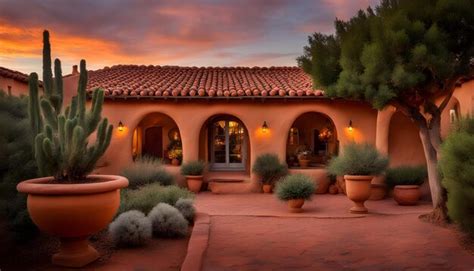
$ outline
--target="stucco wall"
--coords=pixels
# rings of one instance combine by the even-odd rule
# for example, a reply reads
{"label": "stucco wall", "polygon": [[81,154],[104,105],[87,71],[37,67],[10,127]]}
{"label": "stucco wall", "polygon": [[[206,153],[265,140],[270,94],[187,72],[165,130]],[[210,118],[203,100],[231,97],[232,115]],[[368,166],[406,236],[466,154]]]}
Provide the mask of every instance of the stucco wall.
{"label": "stucco wall", "polygon": [[23,95],[27,95],[28,93],[28,84],[23,82],[18,81],[11,78],[8,78],[0,76],[0,89],[4,90],[7,94],[10,86],[12,95],[18,96]]}

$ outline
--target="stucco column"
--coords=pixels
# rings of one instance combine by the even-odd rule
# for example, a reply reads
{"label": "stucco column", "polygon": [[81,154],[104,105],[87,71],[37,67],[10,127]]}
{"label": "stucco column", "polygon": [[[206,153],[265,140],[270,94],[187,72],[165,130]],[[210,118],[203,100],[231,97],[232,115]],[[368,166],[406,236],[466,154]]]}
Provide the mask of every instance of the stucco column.
{"label": "stucco column", "polygon": [[199,159],[199,138],[200,126],[195,123],[194,122],[194,126],[192,122],[189,122],[184,129],[180,129],[181,140],[182,144],[183,156],[183,162],[187,162]]}
{"label": "stucco column", "polygon": [[390,122],[393,115],[396,111],[396,108],[392,106],[387,106],[382,111],[378,111],[376,124],[376,140],[375,145],[378,151],[379,151],[383,154],[388,155],[389,142],[389,138]]}

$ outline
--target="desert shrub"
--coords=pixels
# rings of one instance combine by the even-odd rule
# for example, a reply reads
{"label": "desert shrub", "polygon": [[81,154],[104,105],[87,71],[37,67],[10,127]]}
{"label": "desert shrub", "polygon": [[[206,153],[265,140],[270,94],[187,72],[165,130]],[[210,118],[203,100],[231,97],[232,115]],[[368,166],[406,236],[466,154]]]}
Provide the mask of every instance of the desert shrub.
{"label": "desert shrub", "polygon": [[276,196],[281,200],[286,201],[292,199],[310,199],[314,193],[317,187],[317,183],[313,182],[309,176],[302,174],[293,174],[287,176],[281,181],[277,183],[276,188]]}
{"label": "desert shrub", "polygon": [[125,176],[129,181],[129,185],[128,188],[133,189],[152,183],[158,183],[162,185],[170,185],[174,183],[174,179],[173,175],[168,172],[162,164],[161,160],[151,157],[144,156],[139,158],[129,166],[122,171],[121,175]]}
{"label": "desert shrub", "polygon": [[460,227],[474,238],[474,145],[474,119],[469,118],[460,120],[453,131],[445,140],[442,145],[441,151],[441,158],[439,162],[439,167],[443,177],[442,184],[447,190],[447,204],[448,214],[451,219],[460,225]]}
{"label": "desert shrub", "polygon": [[391,168],[386,171],[386,183],[389,188],[392,188],[397,185],[420,185],[424,182],[427,177],[427,171],[425,166],[401,166],[399,167]]}
{"label": "desert shrub", "polygon": [[277,155],[268,153],[258,156],[252,168],[253,172],[260,176],[260,181],[264,184],[272,184],[285,175],[286,175],[288,170],[286,164],[281,163]]}
{"label": "desert shrub", "polygon": [[196,209],[195,209],[193,200],[188,198],[181,198],[176,202],[175,206],[180,212],[187,220],[189,223],[193,223],[195,217]]}
{"label": "desert shrub", "polygon": [[139,210],[145,213],[147,213],[155,206],[159,203],[166,203],[171,205],[175,205],[177,201],[181,198],[193,198],[194,196],[191,192],[186,189],[178,187],[173,185],[169,186],[162,186],[159,184],[151,184],[138,188],[140,189],[132,190],[125,189],[122,193],[121,204],[119,212],[124,212],[130,210]]}
{"label": "desert shrub", "polygon": [[343,154],[332,159],[329,164],[328,169],[329,173],[340,176],[343,175],[378,175],[384,171],[387,167],[389,162],[388,158],[380,154],[372,145],[365,143],[361,144],[355,143],[350,143],[343,149]]}
{"label": "desert shrub", "polygon": [[202,175],[206,166],[205,162],[203,161],[188,161],[190,162],[183,163],[181,167],[181,174],[185,176],[187,175],[194,176],[198,176]]}
{"label": "desert shrub", "polygon": [[150,219],[141,212],[136,210],[132,210],[121,214],[109,225],[109,231],[111,235],[112,239],[116,245],[123,246],[140,246],[146,243],[150,239],[152,238],[152,225]]}
{"label": "desert shrub", "polygon": [[152,223],[153,233],[155,236],[164,237],[181,237],[186,235],[188,230],[188,222],[180,212],[174,207],[168,204],[164,203],[159,203],[149,212],[148,217]]}

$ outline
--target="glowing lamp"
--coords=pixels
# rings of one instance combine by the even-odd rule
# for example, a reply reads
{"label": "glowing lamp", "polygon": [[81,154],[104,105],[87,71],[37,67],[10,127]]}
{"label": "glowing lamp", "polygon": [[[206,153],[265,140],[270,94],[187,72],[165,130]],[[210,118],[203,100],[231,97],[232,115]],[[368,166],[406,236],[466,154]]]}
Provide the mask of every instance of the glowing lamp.
{"label": "glowing lamp", "polygon": [[267,133],[269,128],[266,122],[265,120],[262,126],[262,131],[263,133]]}
{"label": "glowing lamp", "polygon": [[351,132],[353,131],[352,120],[350,120],[348,130],[349,128],[350,133]]}
{"label": "glowing lamp", "polygon": [[120,121],[119,120],[118,127],[118,131],[122,132],[124,130],[124,126],[122,122]]}

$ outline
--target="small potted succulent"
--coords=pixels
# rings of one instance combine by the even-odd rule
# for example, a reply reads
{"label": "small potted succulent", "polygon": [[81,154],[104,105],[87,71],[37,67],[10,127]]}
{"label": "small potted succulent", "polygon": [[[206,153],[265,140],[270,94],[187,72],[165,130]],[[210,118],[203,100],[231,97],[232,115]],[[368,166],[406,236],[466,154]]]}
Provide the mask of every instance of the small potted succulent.
{"label": "small potted succulent", "polygon": [[427,176],[426,166],[411,167],[413,166],[399,166],[401,167],[392,168],[388,169],[386,175],[386,182],[389,187],[393,188],[394,194],[393,192],[394,200],[400,205],[416,205],[418,201],[421,196],[421,192],[419,188],[422,183],[426,180]]}
{"label": "small potted succulent", "polygon": [[181,162],[182,158],[182,149],[175,148],[168,151],[168,157],[171,161],[171,164],[174,166],[179,166]]}
{"label": "small potted succulent", "polygon": [[300,166],[300,167],[305,168],[309,166],[310,161],[311,151],[305,148],[306,149],[299,150],[297,154],[298,162]]}
{"label": "small potted succulent", "polygon": [[260,179],[264,193],[271,193],[273,186],[277,180],[286,175],[288,170],[286,165],[280,162],[279,157],[275,154],[263,154],[258,156],[253,166],[252,171],[258,175]]}
{"label": "small potted succulent", "polygon": [[[57,58],[54,63],[55,78],[53,82],[51,66],[51,56],[49,40],[49,34],[46,30],[43,34],[44,41],[43,56],[43,82],[44,94],[40,99],[38,91],[38,77],[36,73],[32,73],[29,78],[29,113],[31,128],[36,135],[34,143],[35,156],[40,175],[45,177],[23,181],[17,185],[17,191],[28,194],[27,205],[31,219],[41,230],[59,237],[61,242],[59,252],[53,255],[52,260],[53,264],[69,267],[81,267],[99,258],[99,253],[88,243],[88,237],[106,227],[116,214],[120,203],[120,189],[128,186],[128,180],[122,176],[104,175],[89,175],[93,170],[99,158],[103,155],[110,143],[113,129],[106,118],[101,118],[104,91],[97,89],[92,93],[91,109],[87,111],[86,102],[87,71],[85,61],[81,60],[77,97],[73,97],[70,105],[63,110],[63,86],[60,62]],[[92,134],[97,135],[95,140],[89,139]]]}
{"label": "small potted succulent", "polygon": [[296,212],[294,213],[302,212],[302,207],[305,200],[309,200],[313,195],[317,186],[317,183],[313,182],[309,176],[302,174],[293,174],[287,176],[281,181],[277,183],[276,188],[276,194],[278,198],[283,201],[287,201],[290,212]]}
{"label": "small potted succulent", "polygon": [[181,166],[181,174],[186,177],[187,185],[189,190],[195,193],[199,192],[201,188],[203,180],[203,173],[205,169],[206,165],[204,161],[188,161],[190,162],[183,163]]}
{"label": "small potted succulent", "polygon": [[354,206],[349,211],[353,213],[367,213],[368,211],[364,205],[364,201],[368,200],[371,194],[371,182],[374,176],[381,174],[388,167],[388,158],[381,155],[372,145],[365,143],[363,144],[351,143],[345,147],[342,155],[334,158],[330,162],[328,168],[329,173],[339,176],[344,175],[347,197],[354,202]]}

